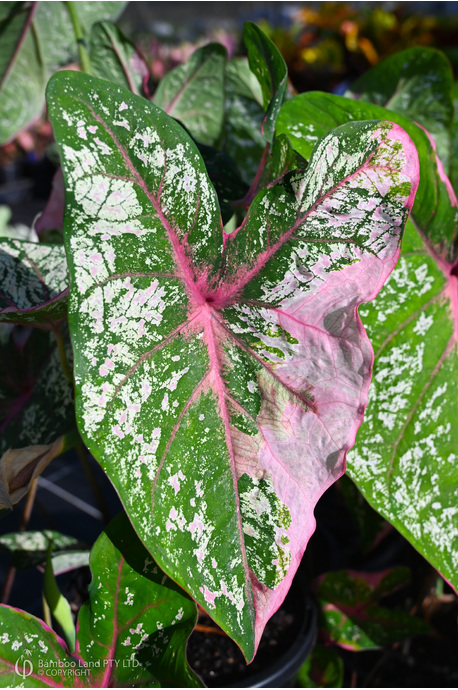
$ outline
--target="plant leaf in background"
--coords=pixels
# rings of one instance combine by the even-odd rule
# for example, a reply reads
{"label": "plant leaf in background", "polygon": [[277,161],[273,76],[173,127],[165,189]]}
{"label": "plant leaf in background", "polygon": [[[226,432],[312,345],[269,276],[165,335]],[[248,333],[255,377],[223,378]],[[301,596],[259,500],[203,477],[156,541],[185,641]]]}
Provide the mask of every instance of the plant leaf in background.
{"label": "plant leaf in background", "polygon": [[[75,426],[73,385],[63,373],[55,335],[51,332],[33,328],[0,324],[0,360],[9,364],[0,368],[0,455],[2,466],[3,488],[10,497],[10,503],[16,503],[27,491],[30,483],[46,466],[52,459],[76,442],[72,435]],[[71,361],[71,347],[68,336],[63,335],[67,356]],[[9,504],[2,492],[3,501]]]}
{"label": "plant leaf in background", "polygon": [[[348,472],[371,505],[396,527],[431,564],[457,589],[458,585],[458,490],[456,465],[458,440],[458,397],[455,383],[458,378],[457,344],[458,340],[457,211],[456,199],[426,133],[403,118],[403,126],[411,136],[419,153],[421,180],[412,213],[414,223],[408,221],[400,260],[389,281],[374,303],[359,309],[375,351],[373,380],[369,393],[370,402],[353,451],[348,454]],[[399,120],[400,116],[373,105],[324,94],[311,93],[297,97],[285,104],[278,122],[280,129],[289,134],[294,144],[305,157],[311,149],[313,140],[336,125],[349,119],[366,119],[377,115]]]}
{"label": "plant leaf in background", "polygon": [[[196,622],[196,606],[180,589],[160,571],[138,539],[125,514],[120,514],[98,539],[91,552],[92,583],[89,587],[89,599],[80,610],[75,654],[71,655],[63,641],[40,620],[22,611],[5,606],[1,606],[0,627],[0,673],[4,684],[16,686],[25,680],[15,672],[16,661],[20,671],[26,668],[25,655],[34,667],[26,681],[27,687],[126,687],[130,686],[157,687],[200,687],[201,683],[187,665],[185,651],[187,640]],[[74,675],[67,672],[73,662],[79,673]]]}
{"label": "plant leaf in background", "polygon": [[422,47],[413,47],[386,58],[354,82],[351,88],[345,95],[351,98],[376,104],[405,116],[423,126],[434,137],[440,158],[448,173],[450,162],[450,138],[453,113],[452,93],[453,75],[451,65],[443,53],[432,48]]}
{"label": "plant leaf in background", "polygon": [[251,71],[247,60],[243,58],[228,60],[226,68],[226,92],[224,130],[224,149],[235,162],[245,183],[251,185],[255,176],[262,158],[266,143],[261,131],[264,114],[262,94],[259,82]]}
{"label": "plant leaf in background", "polygon": [[[8,141],[40,115],[45,103],[45,87],[50,76],[60,67],[71,62],[76,57],[76,41],[66,2],[41,2],[1,2],[0,7],[0,38],[1,42],[0,65],[0,145]],[[93,22],[103,19],[113,19],[121,13],[126,3],[122,2],[97,2],[84,1],[75,3],[82,27],[88,31]]]}
{"label": "plant leaf in background", "polygon": [[275,123],[286,92],[287,80],[287,68],[284,59],[276,46],[257,25],[251,22],[246,22],[244,26],[244,42],[247,50],[250,69],[257,78],[261,87],[265,115],[263,119],[262,132],[267,142],[272,143],[275,131]]}
{"label": "plant leaf in background", "polygon": [[133,44],[112,22],[101,22],[94,25],[91,32],[89,52],[92,73],[96,76],[127,88],[137,95],[144,95],[143,83],[148,77],[148,68]]}
{"label": "plant leaf in background", "polygon": [[[81,549],[84,545],[75,538],[53,530],[44,530],[42,531],[33,531],[17,532],[6,534],[0,536],[0,550],[8,552],[12,555],[12,564],[16,569],[23,570],[42,565],[46,562],[48,546],[51,544],[53,552],[53,559],[58,555],[68,553],[74,553],[77,549]],[[59,569],[54,566],[54,572],[59,575]]]}
{"label": "plant leaf in background", "polygon": [[313,507],[324,490],[343,473],[345,452],[351,447],[365,407],[371,366],[371,347],[356,315],[356,305],[375,296],[396,262],[403,225],[414,197],[418,176],[416,151],[400,127],[383,123],[352,124],[335,131],[318,145],[306,173],[296,172],[256,197],[241,228],[230,235],[223,234],[216,197],[196,148],[183,129],[158,108],[122,89],[79,73],[60,72],[48,86],[48,109],[62,154],[67,193],[65,232],[72,279],[69,318],[75,356],[77,415],[82,436],[115,485],[136,530],[161,567],[191,594],[241,647],[246,657],[251,660],[265,624],[284,598],[314,527]]}
{"label": "plant leaf in background", "polygon": [[64,247],[59,245],[48,245],[25,241],[8,239],[0,239],[0,322],[19,323],[33,325],[49,330],[55,330],[67,317],[67,308],[69,279]]}
{"label": "plant leaf in background", "polygon": [[326,647],[320,644],[317,644],[310,655],[301,667],[296,678],[296,687],[309,688],[339,688],[343,687],[344,677],[344,668],[343,661],[336,650],[331,647]]}
{"label": "plant leaf in background", "polygon": [[221,44],[213,43],[196,50],[184,65],[180,65],[164,76],[159,85],[153,99],[154,103],[169,115],[182,123],[197,142],[209,146],[214,146],[218,144],[222,132],[224,113],[224,89],[226,57],[226,50]]}
{"label": "plant leaf in background", "polygon": [[455,81],[453,88],[454,115],[452,128],[451,147],[451,181],[456,195],[458,195],[458,81]]}
{"label": "plant leaf in background", "polygon": [[335,571],[322,576],[317,580],[317,595],[320,603],[323,632],[326,637],[343,648],[355,651],[372,649],[419,634],[428,634],[429,626],[419,619],[415,618],[405,611],[380,607],[378,603],[380,598],[391,593],[409,581],[408,568],[397,568],[378,573],[358,573],[351,571]]}

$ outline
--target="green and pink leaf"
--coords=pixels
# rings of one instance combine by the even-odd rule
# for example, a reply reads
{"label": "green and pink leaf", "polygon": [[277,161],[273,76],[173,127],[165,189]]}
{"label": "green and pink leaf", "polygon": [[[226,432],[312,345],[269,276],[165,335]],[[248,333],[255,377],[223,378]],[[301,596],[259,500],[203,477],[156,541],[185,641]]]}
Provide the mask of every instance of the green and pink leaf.
{"label": "green and pink leaf", "polygon": [[195,146],[180,126],[151,104],[105,82],[79,74],[61,73],[52,79],[48,93],[50,114],[62,154],[67,196],[65,231],[72,285],[68,315],[75,353],[77,412],[81,434],[114,483],[139,536],[165,572],[185,588],[238,643],[249,660],[253,656],[266,622],[283,601],[315,525],[313,509],[319,497],[344,471],[346,452],[352,445],[366,405],[373,353],[356,311],[360,303],[374,298],[396,263],[404,223],[412,205],[418,181],[417,156],[409,137],[397,126],[387,122],[353,123],[334,131],[316,147],[306,172],[294,171],[256,197],[241,228],[229,235],[223,231],[216,195]]}

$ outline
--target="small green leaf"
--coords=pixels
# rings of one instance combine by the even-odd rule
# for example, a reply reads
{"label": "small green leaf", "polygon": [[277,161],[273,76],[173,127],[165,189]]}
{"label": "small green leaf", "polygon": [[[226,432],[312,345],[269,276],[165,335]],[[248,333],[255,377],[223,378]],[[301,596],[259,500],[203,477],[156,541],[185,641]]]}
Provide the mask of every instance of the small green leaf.
{"label": "small green leaf", "polygon": [[92,74],[124,87],[139,95],[143,95],[143,84],[148,75],[148,68],[136,50],[134,44],[114,24],[107,22],[100,22],[93,26],[90,39],[89,52]]}
{"label": "small green leaf", "polygon": [[67,318],[68,291],[69,279],[64,247],[53,244],[49,245],[10,239],[0,239],[0,282],[1,286],[0,299],[0,322],[19,323],[39,326],[44,329],[55,330],[57,325]]}
{"label": "small green leaf", "polygon": [[257,76],[262,92],[264,109],[266,113],[263,120],[263,133],[265,138],[270,144],[273,140],[276,120],[285,95],[287,80],[287,69],[286,64],[281,54],[275,45],[257,25],[251,22],[246,22],[244,26],[244,40],[247,50],[250,69]]}
{"label": "small green leaf", "polygon": [[214,43],[198,49],[193,53],[186,63],[177,67],[166,75],[161,81],[154,96],[154,103],[169,115],[182,123],[198,143],[213,146],[218,144],[222,132],[224,112],[224,86],[226,55],[226,50],[222,45]]}

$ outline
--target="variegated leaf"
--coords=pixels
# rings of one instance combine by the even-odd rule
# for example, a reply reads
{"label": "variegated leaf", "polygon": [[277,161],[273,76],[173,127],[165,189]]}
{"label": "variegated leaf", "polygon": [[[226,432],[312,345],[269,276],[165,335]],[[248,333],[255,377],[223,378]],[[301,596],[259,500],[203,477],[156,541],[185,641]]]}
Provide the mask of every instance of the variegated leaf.
{"label": "variegated leaf", "polygon": [[266,621],[282,602],[315,525],[313,508],[320,495],[343,472],[345,453],[352,446],[367,400],[372,352],[355,308],[375,296],[397,261],[401,233],[419,181],[416,152],[404,131],[389,122],[353,123],[330,134],[316,148],[306,172],[294,172],[256,197],[241,228],[229,235],[223,232],[216,196],[194,144],[179,125],[149,103],[107,83],[76,73],[59,73],[50,82],[48,97],[50,114],[62,154],[67,193],[65,232],[72,282],[69,317],[74,349],[78,423],[85,441],[111,477],[138,534],[164,570],[194,597],[252,658]]}
{"label": "variegated leaf", "polygon": [[0,239],[0,322],[19,323],[33,325],[49,330],[55,330],[59,323],[66,319],[69,281],[64,247],[59,245],[48,245],[14,239]]}
{"label": "variegated leaf", "polygon": [[286,103],[279,117],[279,127],[289,135],[303,155],[308,155],[317,136],[321,136],[337,124],[351,120],[393,116],[410,134],[419,154],[421,176],[419,188],[404,240],[401,258],[389,281],[374,303],[361,308],[360,313],[375,350],[374,374],[369,396],[370,402],[354,450],[348,455],[348,472],[368,501],[408,539],[454,587],[458,590],[458,497],[456,464],[458,440],[458,400],[456,383],[458,375],[458,204],[453,189],[436,154],[434,140],[428,133],[405,118],[374,105],[326,94],[308,93],[297,97]]}

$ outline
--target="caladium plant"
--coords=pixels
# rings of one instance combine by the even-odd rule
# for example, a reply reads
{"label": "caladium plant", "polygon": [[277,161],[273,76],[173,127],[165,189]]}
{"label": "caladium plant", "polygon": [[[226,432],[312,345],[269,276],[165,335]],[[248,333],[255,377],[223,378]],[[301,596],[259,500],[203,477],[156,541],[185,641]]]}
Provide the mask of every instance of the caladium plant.
{"label": "caladium plant", "polygon": [[417,153],[410,139],[398,125],[388,122],[351,123],[331,132],[314,148],[306,171],[294,170],[261,191],[252,202],[243,224],[229,235],[223,228],[217,198],[195,145],[185,131],[162,110],[123,89],[83,74],[60,72],[48,84],[48,107],[62,157],[66,193],[65,240],[71,278],[69,321],[74,351],[77,417],[82,437],[115,485],[138,535],[163,570],[191,594],[241,647],[247,659],[252,659],[266,622],[284,598],[314,527],[313,508],[322,492],[344,472],[345,454],[353,443],[367,400],[373,352],[357,315],[358,305],[375,297],[397,261],[404,224],[413,202],[418,181]]}

